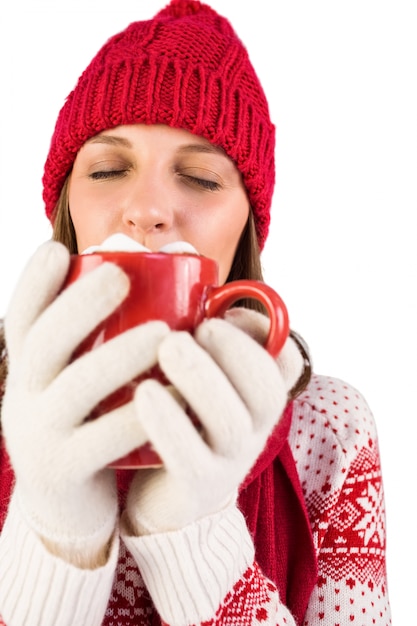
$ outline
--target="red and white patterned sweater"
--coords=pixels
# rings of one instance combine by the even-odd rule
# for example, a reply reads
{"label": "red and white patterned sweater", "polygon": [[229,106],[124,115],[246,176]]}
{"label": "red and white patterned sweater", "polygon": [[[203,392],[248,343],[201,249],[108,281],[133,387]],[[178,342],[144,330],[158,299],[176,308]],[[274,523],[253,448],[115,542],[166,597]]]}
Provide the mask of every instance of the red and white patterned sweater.
{"label": "red and white patterned sweater", "polygon": [[[23,523],[16,506],[11,504],[0,541],[0,587],[7,591],[0,596],[0,611],[7,626],[99,626],[149,626],[160,622],[177,626],[188,624],[258,626],[293,626],[296,622],[279,598],[276,587],[263,576],[254,558],[253,544],[242,515],[235,507],[175,533],[139,538],[122,537],[120,543],[116,538],[108,565],[93,571],[81,571],[48,554],[36,537]],[[311,595],[303,626],[386,626],[391,624],[385,565],[385,513],[378,447],[374,421],[366,402],[356,390],[339,380],[314,375],[307,389],[295,402],[290,439],[306,502],[318,558],[319,578]],[[22,553],[29,567],[18,569]],[[0,481],[8,468],[0,467]]]}

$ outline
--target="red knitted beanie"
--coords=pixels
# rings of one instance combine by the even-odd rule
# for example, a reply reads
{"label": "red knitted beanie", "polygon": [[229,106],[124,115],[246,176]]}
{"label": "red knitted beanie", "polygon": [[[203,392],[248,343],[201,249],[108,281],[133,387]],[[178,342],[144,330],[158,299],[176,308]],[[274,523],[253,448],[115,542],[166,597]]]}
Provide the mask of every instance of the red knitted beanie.
{"label": "red knitted beanie", "polygon": [[120,125],[160,123],[190,131],[221,147],[236,164],[243,177],[254,215],[259,244],[263,249],[270,222],[270,209],[275,177],[274,149],[275,145],[275,130],[269,116],[268,104],[245,48],[228,21],[208,6],[195,0],[174,0],[151,20],[131,23],[125,30],[109,39],[85,70],[60,111],[45,166],[43,180],[46,214],[51,219],[64,182],[71,169],[77,153],[86,140],[103,131]]}

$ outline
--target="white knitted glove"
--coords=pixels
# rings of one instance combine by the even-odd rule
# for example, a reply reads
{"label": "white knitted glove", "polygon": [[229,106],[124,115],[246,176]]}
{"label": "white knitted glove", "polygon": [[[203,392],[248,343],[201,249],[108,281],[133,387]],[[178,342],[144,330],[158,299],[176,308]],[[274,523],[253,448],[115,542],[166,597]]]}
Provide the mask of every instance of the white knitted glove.
{"label": "white knitted glove", "polygon": [[94,421],[83,422],[95,405],[110,393],[156,363],[157,347],[169,328],[161,322],[153,322],[133,329],[95,349],[68,365],[73,351],[95,326],[116,308],[129,291],[128,277],[116,265],[106,264],[88,274],[57,296],[67,273],[69,258],[68,250],[60,244],[50,242],[41,246],[28,265],[17,287],[5,320],[5,330],[10,362],[2,415],[2,422],[7,447],[16,476],[15,496],[25,519],[51,549],[68,560],[86,566],[105,546],[114,530],[117,514],[117,501],[114,471],[104,468],[111,461],[126,454],[146,440],[134,413],[132,402]]}
{"label": "white knitted glove", "polygon": [[159,348],[159,364],[165,374],[197,416],[203,427],[202,433],[197,432],[186,412],[172,396],[155,380],[146,381],[136,390],[135,401],[138,417],[151,442],[163,460],[163,468],[138,472],[129,492],[126,524],[127,532],[138,535],[176,530],[223,509],[236,499],[237,489],[263,449],[267,439],[286,406],[288,390],[294,381],[285,381],[280,368],[272,357],[254,340],[235,326],[221,319],[211,319],[198,326],[194,339],[187,333],[172,333],[164,339]]}

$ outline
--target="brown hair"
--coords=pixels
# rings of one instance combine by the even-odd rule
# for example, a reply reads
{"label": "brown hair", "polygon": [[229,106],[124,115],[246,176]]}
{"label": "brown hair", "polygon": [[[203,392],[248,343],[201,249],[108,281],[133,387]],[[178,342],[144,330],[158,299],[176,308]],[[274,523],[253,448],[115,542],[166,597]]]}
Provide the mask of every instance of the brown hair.
{"label": "brown hair", "polygon": [[[226,282],[242,279],[248,279],[264,281],[263,277],[258,240],[252,211],[250,211],[247,223],[241,236],[233,262]],[[68,193],[69,175],[64,184],[53,215],[53,230],[52,239],[63,243],[69,250],[72,255],[78,253],[75,230],[72,221],[69,208]],[[303,339],[292,330],[290,334],[296,343],[304,360],[304,366],[302,374],[293,388],[290,392],[290,399],[295,398],[305,389],[311,377],[312,369],[308,349]],[[234,306],[241,306],[265,313],[263,306],[259,301],[251,299],[238,301]]]}

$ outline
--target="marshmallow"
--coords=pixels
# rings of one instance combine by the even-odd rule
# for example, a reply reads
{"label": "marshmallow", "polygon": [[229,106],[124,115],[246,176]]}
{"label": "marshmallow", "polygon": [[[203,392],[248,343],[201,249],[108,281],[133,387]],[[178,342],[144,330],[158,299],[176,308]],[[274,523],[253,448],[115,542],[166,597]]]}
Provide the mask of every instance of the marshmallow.
{"label": "marshmallow", "polygon": [[[118,251],[141,252],[152,252],[150,249],[137,242],[133,239],[121,233],[116,233],[103,241],[101,245],[94,245],[87,248],[81,253],[83,255],[101,251]],[[175,253],[179,254],[184,253],[194,254],[198,255],[198,253],[192,245],[184,241],[176,241],[165,245],[157,252],[162,252],[171,254]]]}

